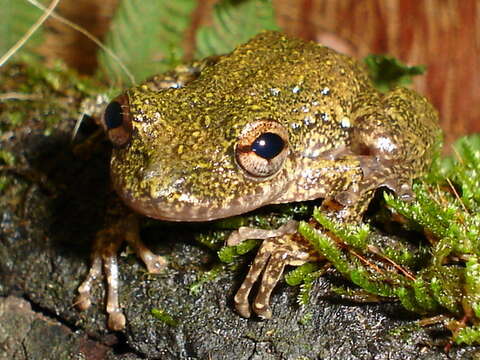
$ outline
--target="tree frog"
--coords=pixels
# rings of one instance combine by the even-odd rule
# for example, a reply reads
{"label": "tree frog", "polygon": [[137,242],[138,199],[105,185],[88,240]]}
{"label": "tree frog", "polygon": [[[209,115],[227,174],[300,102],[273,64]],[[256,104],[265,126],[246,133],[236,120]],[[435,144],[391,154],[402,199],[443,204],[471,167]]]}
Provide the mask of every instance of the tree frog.
{"label": "tree frog", "polygon": [[[135,212],[152,218],[170,221],[207,221],[244,213],[266,205],[323,198],[321,210],[331,217],[346,223],[359,222],[377,187],[387,187],[406,200],[412,197],[412,181],[426,172],[441,143],[441,134],[436,111],[424,97],[406,88],[397,88],[384,94],[375,90],[363,65],[356,60],[313,42],[305,42],[278,32],[263,32],[226,55],[211,57],[169,73],[153,77],[144,83],[126,90],[106,107],[101,123],[113,147],[111,159],[111,177],[114,189],[125,204]],[[266,319],[272,315],[269,305],[271,291],[279,280],[286,264],[297,266],[320,257],[296,231],[296,223],[292,222],[276,230],[241,228],[230,237],[228,244],[234,244],[248,238],[261,238],[263,242],[245,280],[235,296],[235,306],[240,315],[248,318],[252,311]],[[129,216],[97,234],[92,257],[93,261],[88,277],[79,288],[78,306],[83,309],[89,306],[92,281],[102,273],[102,264],[107,277],[108,289],[107,309],[110,329],[122,329],[126,323],[118,302],[118,272],[115,253],[124,238],[135,248],[150,272],[160,272],[166,265],[166,261],[148,250],[140,241],[136,215]],[[250,304],[249,293],[257,280],[260,284],[255,300]]]}

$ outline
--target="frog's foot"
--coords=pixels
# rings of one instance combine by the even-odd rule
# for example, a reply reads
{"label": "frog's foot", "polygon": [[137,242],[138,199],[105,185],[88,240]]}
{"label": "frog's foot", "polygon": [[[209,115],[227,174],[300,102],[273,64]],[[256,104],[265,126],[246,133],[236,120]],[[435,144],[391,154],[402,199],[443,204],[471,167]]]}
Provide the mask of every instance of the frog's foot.
{"label": "frog's foot", "polygon": [[115,242],[115,239],[110,236],[113,232],[105,231],[100,231],[97,235],[95,241],[95,248],[92,258],[92,264],[88,274],[85,280],[78,288],[79,295],[75,302],[79,310],[84,310],[91,306],[91,291],[94,283],[102,274],[102,264],[107,283],[107,299],[106,308],[108,315],[108,327],[113,330],[120,330],[124,328],[126,320],[118,304],[118,270],[117,257],[116,253],[120,244],[123,240]]}
{"label": "frog's foot", "polygon": [[298,234],[291,234],[286,233],[285,235],[268,238],[264,240],[246,277],[234,298],[235,308],[240,315],[247,318],[251,316],[250,306],[248,296],[263,270],[263,274],[258,291],[252,306],[252,311],[262,318],[267,319],[271,318],[272,314],[269,303],[272,291],[282,275],[286,265],[300,266],[306,262],[318,259],[310,245]]}
{"label": "frog's foot", "polygon": [[107,293],[106,310],[108,314],[108,328],[116,331],[121,330],[125,327],[126,319],[119,305],[119,285],[117,255],[118,250],[123,241],[127,240],[130,245],[135,249],[146,265],[149,272],[153,273],[157,273],[163,269],[166,265],[166,260],[162,257],[154,254],[140,241],[138,221],[135,215],[130,215],[123,221],[118,222],[114,224],[108,229],[102,230],[98,233],[95,239],[92,257],[92,265],[86,278],[78,288],[79,295],[75,302],[79,310],[86,310],[91,304],[91,292],[93,284],[102,274],[102,264],[107,283]]}

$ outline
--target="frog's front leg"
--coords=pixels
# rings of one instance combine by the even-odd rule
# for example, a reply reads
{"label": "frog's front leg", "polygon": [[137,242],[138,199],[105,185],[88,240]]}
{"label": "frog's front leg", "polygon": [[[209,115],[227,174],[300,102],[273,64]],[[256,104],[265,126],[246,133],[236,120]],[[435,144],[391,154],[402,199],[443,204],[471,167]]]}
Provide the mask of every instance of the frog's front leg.
{"label": "frog's front leg", "polygon": [[106,310],[108,314],[108,327],[113,330],[122,330],[125,326],[125,317],[119,305],[119,273],[117,259],[117,255],[119,248],[125,239],[131,247],[133,247],[139,257],[142,259],[150,273],[159,273],[166,265],[166,260],[162,257],[154,254],[140,241],[138,219],[135,214],[130,214],[121,220],[109,224],[108,227],[98,232],[95,239],[92,254],[92,265],[86,278],[78,288],[79,295],[76,300],[77,307],[81,310],[87,309],[91,304],[91,292],[93,284],[102,274],[102,265],[107,283],[107,293]]}

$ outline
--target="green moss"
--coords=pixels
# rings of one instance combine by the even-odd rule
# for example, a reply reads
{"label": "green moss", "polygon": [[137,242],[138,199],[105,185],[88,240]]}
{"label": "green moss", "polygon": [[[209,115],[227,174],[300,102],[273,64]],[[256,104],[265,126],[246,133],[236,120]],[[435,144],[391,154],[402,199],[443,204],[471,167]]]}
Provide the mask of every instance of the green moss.
{"label": "green moss", "polygon": [[422,309],[427,313],[432,313],[436,311],[438,307],[438,303],[432,295],[432,292],[429,286],[427,281],[421,277],[418,277],[412,284],[415,299],[420,309]]}
{"label": "green moss", "polygon": [[151,311],[152,316],[161,321],[167,325],[174,327],[178,326],[178,321],[176,320],[164,310],[162,309],[153,308]]}
{"label": "green moss", "polygon": [[202,232],[195,236],[196,241],[210,249],[215,251],[220,249],[223,243],[224,244],[229,232],[225,231],[210,231],[206,232]]}
{"label": "green moss", "polygon": [[285,276],[285,281],[291,286],[301,285],[306,277],[319,269],[319,267],[317,263],[307,263],[298,267],[291,271]]}
{"label": "green moss", "polygon": [[242,255],[250,251],[255,248],[259,245],[260,241],[255,239],[250,239],[245,241],[235,246],[226,246],[221,248],[218,252],[218,256],[221,261],[228,264],[234,262],[238,256]]}
{"label": "green moss", "polygon": [[348,225],[338,226],[318,209],[315,209],[313,215],[314,219],[321,225],[326,229],[330,231],[336,236],[342,239],[346,243],[355,248],[365,250],[367,243],[367,237],[369,233],[369,226],[366,224],[352,225]]}
{"label": "green moss", "polygon": [[461,280],[462,270],[455,267],[440,267],[433,271],[432,275],[430,277],[430,287],[432,291],[432,295],[439,304],[449,313],[453,315],[460,316],[462,310],[461,305],[462,289],[458,286],[464,282]]}
{"label": "green moss", "polygon": [[400,338],[407,342],[410,337],[411,337],[412,333],[419,331],[421,327],[420,326],[418,322],[413,322],[405,325],[399,326],[394,328],[388,332],[389,335],[396,338]]}
{"label": "green moss", "polygon": [[465,292],[463,302],[467,304],[473,311],[476,317],[480,319],[480,265],[478,262],[478,256],[471,256],[466,264],[465,271],[465,285],[464,290]]}
{"label": "green moss", "polygon": [[480,325],[474,325],[474,326],[462,328],[455,334],[454,339],[455,343],[458,344],[465,344],[469,345],[478,344],[480,343]]}
{"label": "green moss", "polygon": [[13,166],[15,165],[15,159],[14,155],[10,152],[4,150],[0,150],[0,165]]}
{"label": "green moss", "polygon": [[[404,229],[424,232],[428,236],[422,240],[396,237],[387,242],[363,225],[346,227],[329,219],[318,210],[314,210],[314,218],[320,224],[315,227],[304,222],[300,224],[299,231],[323,257],[327,259],[340,273],[364,291],[382,297],[396,299],[409,311],[424,315],[440,314],[451,318],[449,328],[456,343],[480,344],[480,263],[480,136],[474,136],[460,139],[455,145],[455,157],[437,160],[430,174],[413,185],[415,200],[407,203],[389,194],[384,195],[386,205],[404,218]],[[299,274],[293,273],[286,278],[292,284],[299,284],[303,270],[299,270]],[[411,240],[421,241],[415,245]]]}
{"label": "green moss", "polygon": [[312,313],[308,312],[309,313],[304,314],[304,316],[298,320],[299,324],[304,325],[308,324],[312,319],[313,317]]}
{"label": "green moss", "polygon": [[1,92],[4,98],[0,99],[2,108],[0,112],[0,133],[20,131],[20,129],[27,128],[34,133],[43,133],[46,137],[58,131],[71,131],[80,114],[81,103],[89,97],[96,97],[100,94],[108,91],[105,87],[91,78],[82,77],[62,64],[58,63],[48,67],[34,59],[24,57],[22,61],[17,63],[10,63],[4,66],[0,75]]}
{"label": "green moss", "polygon": [[199,277],[198,280],[189,285],[189,289],[190,293],[194,295],[198,295],[200,292],[204,284],[213,280],[217,278],[221,273],[225,271],[226,267],[225,264],[216,264],[211,270],[203,272]]}

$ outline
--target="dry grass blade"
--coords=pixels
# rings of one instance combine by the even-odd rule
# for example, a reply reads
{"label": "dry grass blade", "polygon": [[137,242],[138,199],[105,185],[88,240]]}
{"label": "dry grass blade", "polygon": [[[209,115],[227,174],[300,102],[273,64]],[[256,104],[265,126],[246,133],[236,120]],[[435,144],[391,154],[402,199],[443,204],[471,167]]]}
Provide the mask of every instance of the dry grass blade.
{"label": "dry grass blade", "polygon": [[13,56],[28,40],[49,17],[57,6],[60,0],[53,0],[47,8],[43,7],[44,12],[42,15],[30,28],[19,41],[4,54],[0,59],[0,67]]}
{"label": "dry grass blade", "polygon": [[453,184],[449,178],[446,178],[446,180],[447,182],[454,194],[456,199],[459,201],[462,207],[466,213],[470,213],[469,211],[464,204],[459,194],[455,188]]}
{"label": "dry grass blade", "polygon": [[[85,36],[114,59],[129,78],[133,85],[136,83],[134,76],[128,69],[119,57],[109,48],[104,45],[100,40],[83,28],[74,23],[58,14],[52,11],[51,14],[52,17],[72,28]],[[36,0],[26,0],[30,3],[40,9],[45,10],[45,7]]]}

